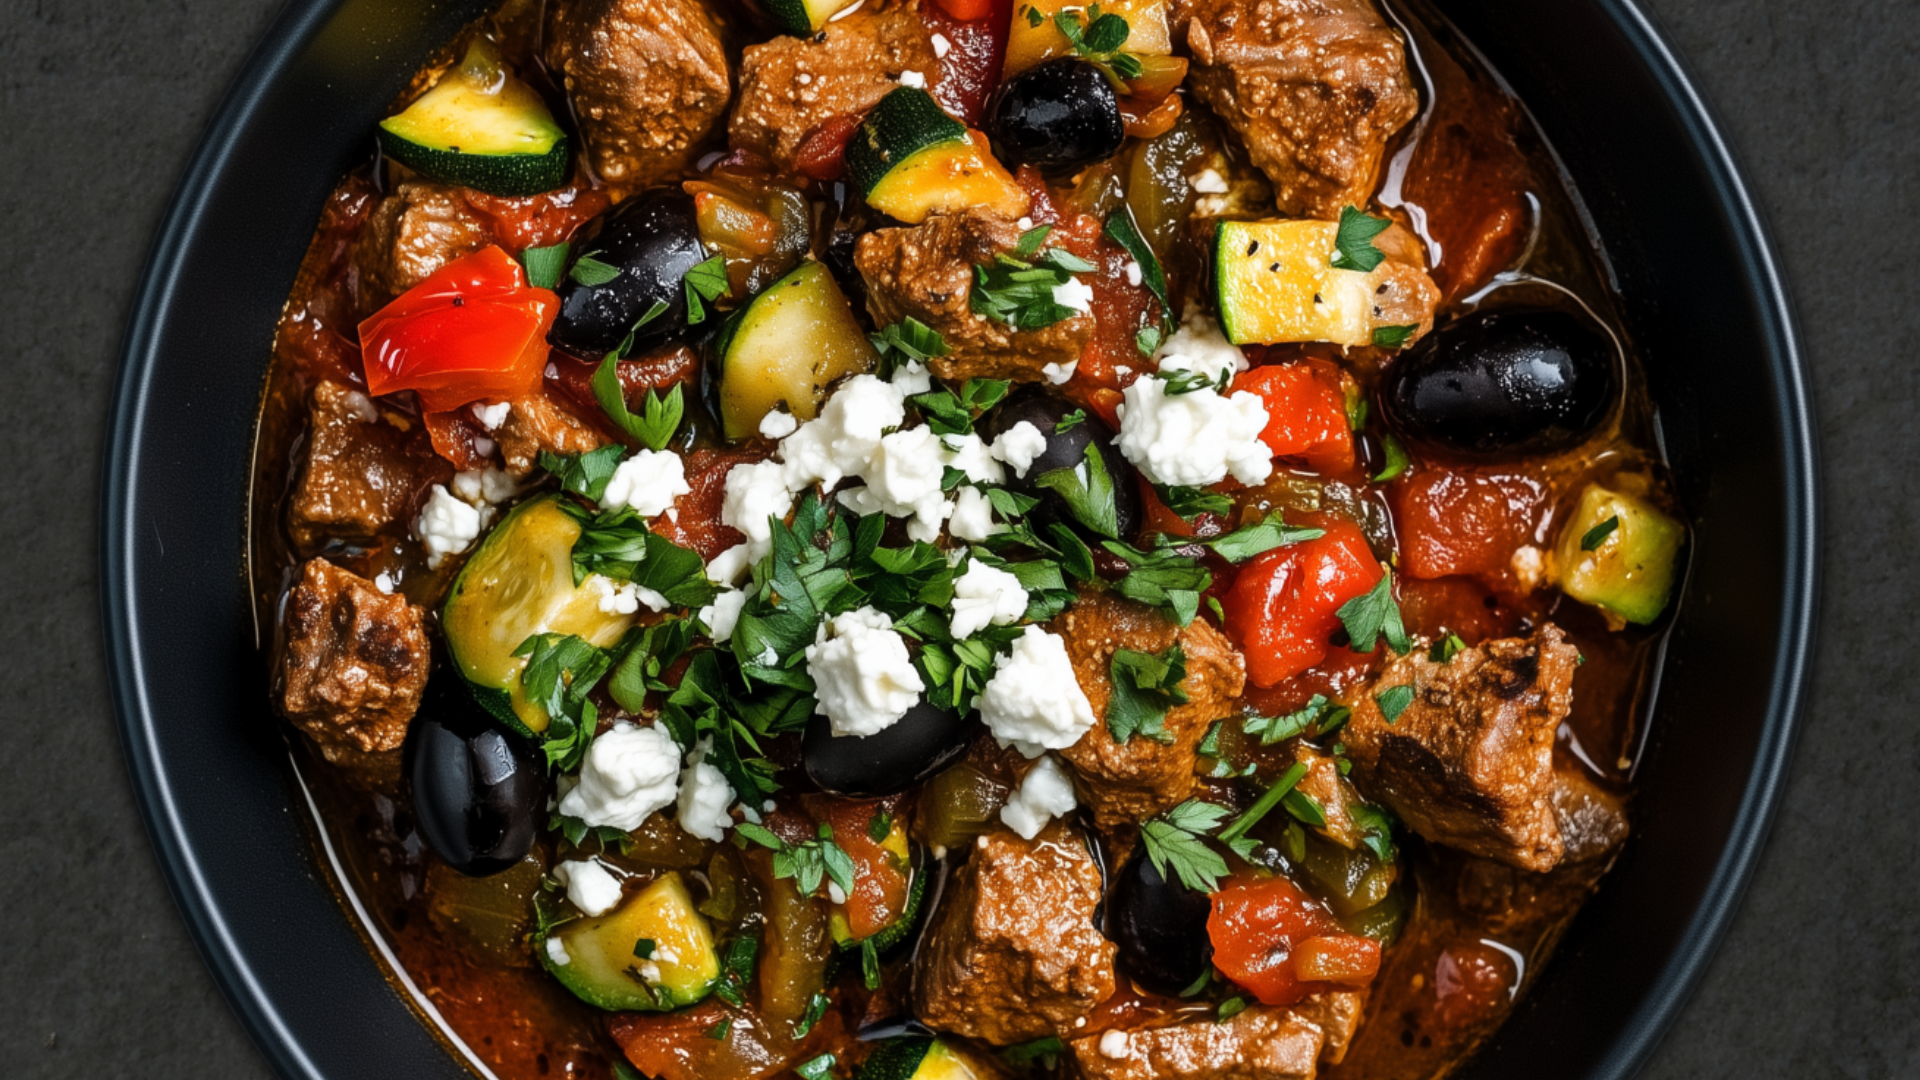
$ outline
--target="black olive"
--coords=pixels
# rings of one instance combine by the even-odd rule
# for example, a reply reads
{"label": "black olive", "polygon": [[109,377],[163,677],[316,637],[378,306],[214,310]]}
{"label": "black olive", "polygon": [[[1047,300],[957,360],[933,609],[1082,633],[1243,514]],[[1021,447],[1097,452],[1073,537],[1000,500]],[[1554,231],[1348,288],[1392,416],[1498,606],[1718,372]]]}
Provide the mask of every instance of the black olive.
{"label": "black olive", "polygon": [[1560,451],[1580,444],[1610,416],[1621,390],[1615,347],[1607,335],[1589,320],[1562,310],[1488,312],[1466,316],[1437,330],[1401,356],[1388,371],[1381,402],[1388,420],[1412,443],[1474,457]]}
{"label": "black olive", "polygon": [[1164,879],[1140,845],[1114,881],[1107,899],[1107,936],[1116,943],[1118,965],[1142,988],[1171,997],[1190,987],[1209,968],[1214,950],[1206,929],[1211,902],[1207,894],[1189,890],[1183,883]]}
{"label": "black olive", "polygon": [[[557,286],[562,308],[547,338],[552,346],[586,359],[598,360],[633,333],[632,355],[684,334],[687,328],[683,280],[687,272],[710,257],[698,234],[694,200],[676,187],[652,189],[624,200],[602,216],[583,239],[574,241],[575,267]],[[580,259],[587,257],[618,271],[618,275],[600,284],[584,284],[574,276]],[[635,332],[635,326],[658,303],[666,307]]]}
{"label": "black olive", "polygon": [[1073,172],[1114,155],[1126,138],[1116,92],[1106,75],[1092,63],[1072,56],[1049,60],[1016,75],[1002,85],[987,124],[998,154],[1011,164],[1029,164],[1047,173]]}
{"label": "black olive", "polygon": [[458,872],[477,877],[497,873],[516,865],[530,851],[546,812],[550,789],[543,755],[525,738],[506,729],[479,706],[451,672],[442,672],[431,679],[424,701],[410,724],[404,754],[415,819],[430,847]]}
{"label": "black olive", "polygon": [[[1074,525],[1091,538],[1099,535],[1076,520],[1060,492],[1038,485],[1037,478],[1052,470],[1078,467],[1083,464],[1089,443],[1095,446],[1112,482],[1117,539],[1130,540],[1141,524],[1142,512],[1136,468],[1120,453],[1114,438],[1101,419],[1064,398],[1032,385],[1015,393],[984,416],[980,426],[981,437],[991,441],[1023,421],[1031,424],[1046,437],[1047,446],[1021,477],[1009,466],[1005,485],[1013,491],[1040,500],[1026,519],[1045,535],[1047,526],[1058,521]],[[1055,430],[1058,424],[1078,411],[1083,417],[1063,431]]]}
{"label": "black olive", "polygon": [[926,780],[962,755],[980,729],[977,721],[921,700],[892,726],[868,737],[833,735],[826,715],[813,715],[803,733],[801,749],[803,767],[809,778],[823,791],[848,798],[877,798],[897,794]]}

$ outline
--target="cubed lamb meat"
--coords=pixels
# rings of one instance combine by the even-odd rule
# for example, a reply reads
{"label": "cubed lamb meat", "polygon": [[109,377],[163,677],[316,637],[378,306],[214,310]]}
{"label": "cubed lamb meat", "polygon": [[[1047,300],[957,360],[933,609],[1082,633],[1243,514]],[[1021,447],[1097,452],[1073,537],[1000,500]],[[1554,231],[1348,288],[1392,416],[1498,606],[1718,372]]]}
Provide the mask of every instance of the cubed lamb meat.
{"label": "cubed lamb meat", "polygon": [[781,37],[745,49],[740,68],[740,91],[729,125],[731,145],[767,157],[782,171],[792,170],[800,146],[826,123],[840,118],[857,119],[899,84],[899,75],[909,71],[921,74],[931,87],[940,70],[929,31],[913,5],[897,5],[884,10],[866,9],[826,26],[820,33],[807,38]]}
{"label": "cubed lamb meat", "polygon": [[281,706],[289,721],[309,736],[328,759],[337,762],[400,747],[427,681],[430,667],[430,647],[423,625],[423,612],[402,596],[383,593],[370,581],[318,558],[308,561],[286,601],[285,638],[281,677]]}
{"label": "cubed lamb meat", "polygon": [[1017,223],[978,206],[955,215],[934,215],[916,227],[879,229],[860,238],[855,250],[855,264],[867,286],[869,314],[881,327],[911,316],[940,333],[950,353],[931,362],[934,373],[955,382],[976,377],[1039,382],[1047,365],[1073,365],[1093,333],[1096,324],[1091,314],[1081,314],[1036,331],[1019,331],[974,312],[970,304],[975,264],[990,263],[996,254],[1013,250],[1022,231]]}
{"label": "cubed lamb meat", "polygon": [[492,434],[499,446],[506,471],[514,477],[524,477],[536,466],[539,452],[546,451],[562,455],[575,455],[599,448],[609,441],[598,429],[579,417],[562,402],[542,392],[513,400],[507,417]]}
{"label": "cubed lamb meat", "polygon": [[314,387],[310,399],[306,462],[288,504],[288,527],[295,544],[303,551],[314,551],[329,538],[368,539],[402,526],[419,493],[448,471],[434,456],[422,429],[416,424],[405,430],[388,422],[367,395],[335,382],[325,380]]}
{"label": "cubed lamb meat", "polygon": [[[1354,765],[1353,778],[1362,792],[1386,805],[1426,839],[1529,870],[1546,871],[1559,862],[1565,850],[1555,807],[1552,753],[1557,729],[1571,706],[1571,683],[1579,654],[1556,626],[1544,624],[1529,637],[1494,640],[1459,652],[1447,663],[1435,663],[1422,648],[1391,660],[1376,678],[1348,694],[1353,717],[1341,734]],[[1411,687],[1411,700],[1390,724],[1381,710],[1381,695],[1396,703]]]}
{"label": "cubed lamb meat", "polygon": [[362,317],[368,316],[452,261],[494,242],[490,228],[455,188],[423,181],[409,181],[398,184],[374,209],[354,244],[352,263],[354,300]]}
{"label": "cubed lamb meat", "polygon": [[544,60],[563,80],[593,168],[604,181],[627,192],[641,189],[681,172],[726,111],[732,76],[718,25],[703,0],[558,0],[549,7]]}
{"label": "cubed lamb meat", "polygon": [[1552,796],[1557,823],[1565,849],[1563,862],[1568,864],[1596,860],[1615,850],[1625,839],[1629,831],[1629,823],[1621,797],[1603,789],[1578,768],[1556,768]]}
{"label": "cubed lamb meat", "polygon": [[1115,1029],[1076,1038],[1069,1044],[1084,1080],[1312,1080],[1322,1059],[1336,1064],[1343,1056],[1361,1016],[1363,996],[1351,990],[1320,994],[1291,1007],[1251,1006],[1222,1024],[1208,1013],[1166,1026],[1133,1030]]}
{"label": "cubed lamb meat", "polygon": [[[1087,592],[1048,628],[1063,638],[1080,685],[1098,721],[1076,744],[1061,753],[1082,779],[1081,794],[1101,829],[1119,829],[1173,806],[1192,793],[1198,747],[1211,723],[1230,714],[1244,685],[1244,661],[1229,641],[1206,621],[1198,619],[1184,629],[1147,606],[1104,592]],[[1164,720],[1164,741],[1136,733],[1123,744],[1116,741],[1104,720],[1112,694],[1111,664],[1115,651],[1123,648],[1158,656],[1178,642],[1185,655],[1187,703],[1170,708]]]}
{"label": "cubed lamb meat", "polygon": [[941,901],[916,963],[913,988],[918,1018],[933,1027],[1000,1045],[1072,1033],[1075,1023],[1114,993],[1114,946],[1096,929],[1093,920],[1102,895],[1102,875],[1081,837],[1056,820],[1029,842],[1004,827],[983,835]]}
{"label": "cubed lamb meat", "polygon": [[1180,0],[1175,11],[1176,36],[1183,26],[1194,63],[1188,81],[1198,95],[1242,137],[1252,159],[1272,180],[1277,206],[1284,214],[1334,220],[1346,204],[1364,208],[1375,187],[1387,140],[1418,114],[1418,99],[1407,69],[1404,42],[1368,0]]}

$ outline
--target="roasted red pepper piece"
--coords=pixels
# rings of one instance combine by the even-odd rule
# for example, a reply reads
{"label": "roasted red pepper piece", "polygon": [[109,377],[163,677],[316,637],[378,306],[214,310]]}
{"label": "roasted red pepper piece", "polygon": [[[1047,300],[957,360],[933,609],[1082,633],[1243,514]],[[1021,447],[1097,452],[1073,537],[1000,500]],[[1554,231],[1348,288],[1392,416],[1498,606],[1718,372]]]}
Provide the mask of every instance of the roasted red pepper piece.
{"label": "roasted red pepper piece", "polygon": [[1355,462],[1354,445],[1345,407],[1345,391],[1338,371],[1324,361],[1310,361],[1262,366],[1242,373],[1234,379],[1233,390],[1255,393],[1264,403],[1270,420],[1260,436],[1277,457],[1294,459],[1325,475],[1350,471]]}
{"label": "roasted red pepper piece", "polygon": [[1266,1005],[1288,1005],[1335,985],[1362,986],[1378,973],[1381,952],[1378,941],[1342,932],[1325,908],[1285,877],[1245,877],[1233,879],[1212,896],[1207,932],[1214,947],[1213,964],[1223,974]]}
{"label": "roasted red pepper piece", "polygon": [[547,359],[546,334],[558,313],[559,301],[552,291],[530,287],[519,263],[497,246],[489,246],[448,264],[360,324],[359,336],[369,391],[377,396],[411,389],[418,394],[423,412],[446,412],[477,401],[501,401],[529,394],[538,388]]}
{"label": "roasted red pepper piece", "polygon": [[1250,682],[1265,688],[1317,665],[1330,653],[1332,635],[1340,626],[1338,608],[1375,586],[1383,572],[1358,527],[1341,518],[1313,522],[1326,531],[1321,538],[1270,550],[1246,563],[1223,600],[1225,629],[1243,650]]}

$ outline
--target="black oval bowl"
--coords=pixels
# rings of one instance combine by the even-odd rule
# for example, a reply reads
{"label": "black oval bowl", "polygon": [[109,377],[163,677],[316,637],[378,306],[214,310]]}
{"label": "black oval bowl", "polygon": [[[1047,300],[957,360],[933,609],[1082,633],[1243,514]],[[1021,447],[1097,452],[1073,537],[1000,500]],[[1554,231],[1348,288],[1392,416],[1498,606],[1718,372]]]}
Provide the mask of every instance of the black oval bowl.
{"label": "black oval bowl", "polygon": [[[114,698],[136,794],[176,900],[215,978],[265,1054],[283,1076],[305,1078],[466,1077],[459,1051],[421,1020],[428,1007],[367,948],[365,919],[341,907],[316,859],[258,662],[243,565],[252,443],[271,334],[324,199],[337,178],[369,148],[374,123],[418,63],[484,7],[480,0],[293,0],[219,108],[176,193],[142,276],[116,382],[102,491],[102,602]],[[1643,1062],[1702,974],[1752,870],[1777,801],[1810,655],[1817,555],[1814,443],[1792,318],[1766,234],[1729,153],[1683,67],[1643,13],[1626,0],[1453,0],[1445,11],[1522,97],[1576,182],[1620,286],[1628,327],[1644,350],[1668,455],[1694,529],[1692,566],[1666,648],[1650,739],[1638,757],[1637,832],[1526,998],[1462,1076],[1626,1078]]]}

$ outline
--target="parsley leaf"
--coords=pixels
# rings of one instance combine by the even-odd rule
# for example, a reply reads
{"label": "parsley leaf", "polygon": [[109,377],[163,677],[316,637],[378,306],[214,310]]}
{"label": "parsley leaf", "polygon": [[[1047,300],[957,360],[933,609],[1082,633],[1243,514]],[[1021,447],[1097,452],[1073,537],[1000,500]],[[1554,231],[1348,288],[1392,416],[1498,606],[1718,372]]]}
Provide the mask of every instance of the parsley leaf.
{"label": "parsley leaf", "polygon": [[863,983],[868,990],[877,990],[882,983],[877,944],[873,937],[868,937],[860,942]]}
{"label": "parsley leaf", "polygon": [[687,309],[686,323],[690,326],[697,325],[707,320],[707,313],[702,301],[712,302],[725,295],[730,288],[724,257],[717,254],[688,270],[683,279],[683,285]]}
{"label": "parsley leaf", "polygon": [[1429,648],[1428,657],[1431,662],[1443,664],[1448,663],[1461,651],[1467,648],[1466,644],[1458,635],[1450,634],[1445,638],[1435,643]]}
{"label": "parsley leaf", "polygon": [[1243,723],[1243,730],[1249,735],[1258,736],[1263,746],[1270,745],[1304,734],[1311,730],[1317,735],[1327,734],[1344,724],[1351,712],[1348,708],[1334,703],[1324,695],[1316,693],[1305,706],[1296,711],[1271,718],[1255,716],[1247,718]]}
{"label": "parsley leaf", "polygon": [[1392,833],[1395,820],[1392,814],[1383,808],[1369,803],[1354,800],[1348,803],[1347,810],[1351,821],[1362,830],[1362,843],[1383,863],[1392,863],[1396,854]]}
{"label": "parsley leaf", "polygon": [[564,500],[558,505],[582,527],[571,553],[576,587],[591,573],[629,582],[662,595],[671,605],[697,607],[710,603],[721,589],[705,576],[704,564],[697,552],[684,548],[648,529],[639,514],[626,506],[594,514]]}
{"label": "parsley leaf", "polygon": [[1070,413],[1064,415],[1061,420],[1055,423],[1054,428],[1055,433],[1063,433],[1084,422],[1087,417],[1084,409],[1076,409]]}
{"label": "parsley leaf", "polygon": [[607,653],[579,636],[548,633],[531,635],[516,648],[512,655],[528,660],[520,676],[525,697],[548,713],[550,723],[543,734],[542,747],[549,763],[564,771],[577,767],[590,745],[598,716],[588,694],[609,669],[613,658]]}
{"label": "parsley leaf", "polygon": [[1022,233],[1017,240],[1013,253],[1016,258],[1029,259],[1038,254],[1053,229],[1053,225],[1040,225],[1029,229]]}
{"label": "parsley leaf", "polygon": [[854,892],[854,865],[851,858],[832,838],[832,827],[822,822],[817,838],[792,845],[764,827],[750,822],[743,822],[734,827],[736,834],[773,852],[773,868],[776,879],[792,878],[801,896],[811,896],[820,889],[823,879],[830,880],[849,896]]}
{"label": "parsley leaf", "polygon": [[1240,563],[1275,548],[1318,539],[1325,535],[1322,529],[1288,526],[1280,512],[1274,512],[1258,523],[1243,526],[1231,532],[1204,542],[1206,546],[1231,563]]}
{"label": "parsley leaf", "polygon": [[[723,1042],[727,1040],[731,1032],[733,1021],[733,1016],[723,1016],[721,1020],[707,1029],[703,1034],[708,1038]],[[634,1072],[633,1076],[640,1080],[645,1078],[639,1078],[639,1074]]]}
{"label": "parsley leaf", "polygon": [[1392,224],[1388,219],[1373,217],[1351,206],[1342,209],[1335,240],[1335,250],[1330,264],[1334,269],[1354,270],[1364,273],[1373,271],[1385,257],[1371,241]]}
{"label": "parsley leaf", "polygon": [[1384,689],[1374,695],[1374,699],[1380,710],[1385,721],[1390,725],[1396,723],[1398,719],[1413,703],[1415,696],[1414,688],[1408,684]]}
{"label": "parsley leaf", "polygon": [[1375,483],[1383,483],[1391,480],[1404,473],[1410,463],[1410,458],[1402,444],[1391,433],[1384,433],[1381,440],[1386,459],[1382,470],[1370,479]]}
{"label": "parsley leaf", "polygon": [[830,1075],[837,1059],[834,1053],[827,1052],[794,1066],[792,1071],[803,1080],[823,1080]]}
{"label": "parsley leaf", "polygon": [[[1055,25],[1079,55],[1095,64],[1117,85],[1141,76],[1143,67],[1138,57],[1121,51],[1130,35],[1130,27],[1123,17],[1110,13],[1102,14],[1096,2],[1087,11],[1088,22],[1083,29],[1077,12],[1062,9],[1054,14]],[[1119,89],[1125,94],[1126,88],[1122,84]]]}
{"label": "parsley leaf", "polygon": [[543,247],[530,247],[522,251],[520,260],[526,271],[530,285],[536,288],[555,289],[560,279],[571,247],[570,243],[564,241],[554,245]]}
{"label": "parsley leaf", "polygon": [[960,435],[972,433],[976,416],[1004,398],[1010,387],[1008,380],[968,379],[958,394],[942,386],[909,399],[921,413],[929,428],[939,435]]}
{"label": "parsley leaf", "polygon": [[1225,860],[1202,839],[1203,835],[1212,831],[1228,813],[1224,808],[1197,800],[1189,799],[1143,825],[1141,837],[1154,868],[1168,881],[1175,875],[1190,889],[1209,894],[1217,889],[1219,878],[1229,872]]}
{"label": "parsley leaf", "polygon": [[1182,626],[1189,625],[1197,615],[1200,596],[1212,583],[1212,575],[1194,559],[1162,545],[1151,552],[1143,552],[1123,543],[1109,540],[1101,542],[1104,548],[1127,562],[1133,570],[1119,580],[1118,590],[1123,596],[1166,611]]}
{"label": "parsley leaf", "polygon": [[1383,636],[1394,652],[1405,655],[1412,646],[1405,631],[1399,607],[1392,594],[1392,572],[1387,570],[1371,590],[1348,601],[1339,608],[1337,614],[1349,636],[1349,648],[1358,653],[1372,653],[1379,637]]}
{"label": "parsley leaf", "polygon": [[1386,348],[1401,348],[1419,328],[1420,324],[1381,326],[1375,327],[1372,333],[1372,343],[1375,347]]}
{"label": "parsley leaf", "polygon": [[1059,248],[1049,248],[1032,262],[1001,254],[992,263],[974,266],[975,281],[970,297],[970,308],[976,313],[1019,330],[1038,330],[1082,314],[1078,309],[1063,305],[1055,299],[1054,290],[1072,280],[1075,273],[1087,273],[1096,269],[1093,264]]}
{"label": "parsley leaf", "polygon": [[1106,713],[1106,723],[1115,742],[1125,744],[1135,734],[1165,743],[1172,743],[1172,736],[1164,730],[1164,717],[1173,706],[1187,702],[1188,696],[1182,685],[1186,676],[1186,657],[1177,642],[1159,655],[1124,648],[1116,649],[1110,662],[1111,694]]}
{"label": "parsley leaf", "polygon": [[556,477],[563,488],[597,502],[603,497],[607,486],[625,452],[625,448],[617,443],[613,443],[578,455],[560,455],[544,450],[540,451],[537,459],[539,467]]}
{"label": "parsley leaf", "polygon": [[[1164,269],[1156,254],[1139,229],[1129,204],[1123,203],[1108,216],[1104,226],[1105,234],[1124,249],[1141,270],[1142,282],[1160,304],[1163,324],[1155,333],[1152,347],[1157,348],[1160,339],[1164,334],[1164,322],[1171,318],[1171,307]],[[1143,346],[1140,351],[1149,356],[1153,350]]]}
{"label": "parsley leaf", "polygon": [[1085,448],[1082,464],[1071,468],[1059,468],[1039,474],[1033,481],[1038,486],[1052,490],[1061,495],[1076,520],[1097,534],[1108,537],[1118,537],[1119,533],[1113,483],[1103,457],[1095,441],[1089,440]]}
{"label": "parsley leaf", "polygon": [[621,269],[594,257],[601,252],[592,252],[583,255],[574,263],[568,275],[573,281],[583,286],[592,287],[604,285],[621,276]]}
{"label": "parsley leaf", "polygon": [[1297,762],[1286,770],[1276,782],[1250,807],[1220,833],[1220,839],[1230,845],[1244,837],[1249,831],[1291,792],[1308,771],[1308,765]]}
{"label": "parsley leaf", "polygon": [[695,628],[691,620],[674,616],[643,628],[633,627],[614,650],[616,657],[608,684],[609,693],[622,708],[637,714],[642,712],[648,691],[670,692],[674,689],[661,680],[664,670],[686,652],[693,640]]}
{"label": "parsley leaf", "polygon": [[939,333],[913,317],[909,316],[876,332],[868,333],[869,340],[881,356],[880,375],[889,377],[902,360],[908,360],[924,364],[931,359],[947,355],[950,350]]}
{"label": "parsley leaf", "polygon": [[1581,536],[1580,545],[1582,551],[1589,552],[1598,550],[1612,533],[1616,531],[1620,523],[1619,515],[1615,514],[1587,531]]}
{"label": "parsley leaf", "polygon": [[1237,995],[1220,1003],[1217,1009],[1217,1023],[1224,1024],[1239,1014],[1247,1008],[1249,1003],[1247,998]]}
{"label": "parsley leaf", "polygon": [[809,999],[806,1009],[793,1026],[793,1038],[802,1040],[825,1015],[831,1003],[831,999],[824,993],[816,991]]}
{"label": "parsley leaf", "polygon": [[714,988],[715,995],[731,1006],[741,1009],[745,1004],[745,993],[754,978],[760,941],[756,936],[744,934],[733,939],[727,949],[723,959],[721,980]]}
{"label": "parsley leaf", "polygon": [[1159,327],[1150,326],[1141,328],[1136,334],[1135,341],[1137,350],[1144,356],[1151,357],[1158,348],[1162,340],[1163,332]]}
{"label": "parsley leaf", "polygon": [[596,400],[605,413],[623,432],[655,451],[661,451],[677,432],[684,414],[682,383],[675,383],[665,399],[661,399],[656,388],[649,387],[640,416],[631,412],[626,402],[624,388],[618,374],[619,352],[613,352],[604,357],[590,383]]}
{"label": "parsley leaf", "polygon": [[1153,488],[1165,506],[1185,521],[1192,522],[1202,514],[1208,513],[1224,516],[1232,511],[1232,502],[1227,496],[1198,487],[1188,486],[1171,486],[1155,484]]}
{"label": "parsley leaf", "polygon": [[1058,1036],[1048,1036],[1039,1039],[1006,1047],[1000,1053],[1003,1060],[1018,1070],[1028,1070],[1037,1065],[1040,1069],[1050,1072],[1055,1069],[1066,1048]]}

